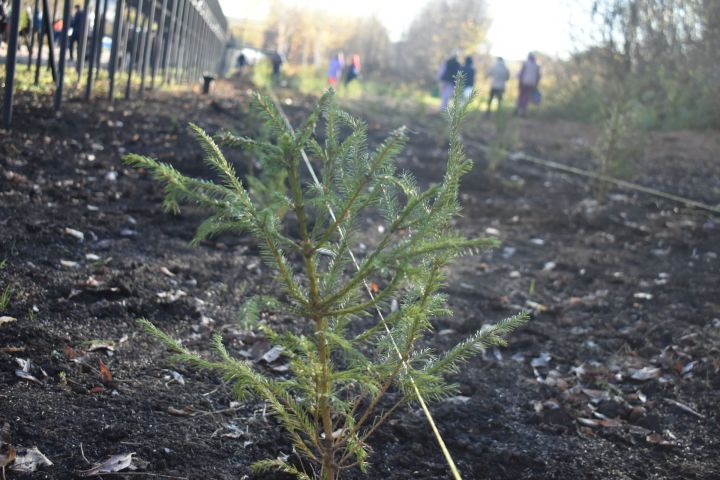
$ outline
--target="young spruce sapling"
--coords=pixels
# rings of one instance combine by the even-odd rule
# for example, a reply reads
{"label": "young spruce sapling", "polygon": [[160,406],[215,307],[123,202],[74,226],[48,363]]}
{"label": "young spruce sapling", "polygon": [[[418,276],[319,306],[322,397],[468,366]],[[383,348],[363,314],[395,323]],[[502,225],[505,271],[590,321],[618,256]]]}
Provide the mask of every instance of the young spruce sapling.
{"label": "young spruce sapling", "polygon": [[[257,203],[216,144],[199,126],[190,126],[205,152],[205,161],[220,177],[219,183],[185,176],[170,165],[133,154],[124,157],[128,164],[148,170],[165,186],[165,208],[176,212],[183,202],[203,206],[211,215],[198,227],[193,243],[224,231],[248,232],[259,244],[265,262],[272,268],[284,290],[275,300],[288,311],[307,322],[304,334],[277,332],[263,325],[266,336],[291,360],[288,377],[280,378],[259,372],[248,362],[230,355],[218,334],[213,341],[218,358],[210,359],[196,355],[143,318],[142,325],[174,352],[174,360],[221,373],[233,385],[238,398],[253,394],[268,402],[303,462],[298,466],[281,459],[262,460],[252,466],[256,471],[279,470],[308,479],[337,480],[347,468],[368,469],[369,437],[401,406],[416,401],[418,392],[426,400],[438,400],[457,394],[458,388],[444,377],[487,346],[505,344],[504,336],[528,320],[522,313],[480,330],[442,355],[421,346],[423,338],[432,333],[432,319],[450,315],[445,294],[441,293],[445,269],[452,260],[496,245],[492,238],[467,238],[452,229],[452,222],[460,213],[458,195],[461,178],[472,169],[460,140],[461,122],[469,104],[457,96],[448,111],[450,140],[446,171],[441,182],[422,191],[410,173],[397,171],[394,162],[408,140],[404,129],[395,130],[373,152],[368,149],[366,124],[338,108],[329,90],[296,133],[288,127],[270,99],[259,94],[255,100],[272,131],[273,143],[224,134],[219,137],[224,143],[261,149],[272,168],[287,171],[288,196],[284,197],[288,213],[281,221],[277,207]],[[367,212],[380,213],[385,229],[376,245],[360,257],[354,257],[350,249],[360,242]],[[302,151],[306,151],[319,172],[319,183],[304,181]],[[282,223],[292,217],[297,237],[285,233]],[[323,143],[313,135],[321,118],[325,127]],[[368,285],[373,283],[374,296],[368,296]]]}

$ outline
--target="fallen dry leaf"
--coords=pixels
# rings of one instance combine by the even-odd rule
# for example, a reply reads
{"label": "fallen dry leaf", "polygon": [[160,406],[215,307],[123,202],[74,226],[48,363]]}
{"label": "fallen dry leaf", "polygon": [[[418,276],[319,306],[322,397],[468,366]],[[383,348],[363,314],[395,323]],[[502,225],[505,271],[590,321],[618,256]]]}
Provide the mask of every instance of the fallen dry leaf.
{"label": "fallen dry leaf", "polygon": [[64,230],[64,234],[70,236],[71,236],[82,242],[84,239],[84,233],[72,228],[66,227]]}
{"label": "fallen dry leaf", "polygon": [[172,272],[167,268],[163,266],[163,267],[160,268],[160,272],[169,277],[175,277],[175,274]]}
{"label": "fallen dry leaf", "polygon": [[284,350],[284,348],[280,346],[275,346],[263,354],[260,360],[269,363],[271,363],[278,359]]}
{"label": "fallen dry leaf", "polygon": [[661,368],[644,367],[640,369],[631,370],[631,378],[638,381],[645,381],[658,378],[661,376]]}
{"label": "fallen dry leaf", "polygon": [[683,403],[669,398],[665,398],[666,403],[673,405],[679,408],[685,412],[695,416],[699,418],[704,419],[706,416],[698,412],[689,406]]}
{"label": "fallen dry leaf", "polygon": [[30,373],[19,369],[15,371],[15,375],[20,378],[26,380],[42,385],[42,382]]}
{"label": "fallen dry leaf", "polygon": [[87,352],[91,352],[99,350],[106,350],[110,352],[114,352],[115,349],[113,345],[108,343],[98,342],[94,342],[88,347]]}
{"label": "fallen dry leaf", "polygon": [[113,377],[111,372],[107,366],[106,366],[102,360],[99,360],[99,367],[101,378],[103,383],[108,384],[112,382]]}
{"label": "fallen dry leaf", "polygon": [[181,409],[177,409],[171,406],[169,406],[167,410],[170,415],[184,417],[191,416],[192,412],[185,409],[185,408]]}
{"label": "fallen dry leaf", "polygon": [[652,433],[646,436],[646,441],[649,443],[664,446],[673,446],[674,442],[668,440],[662,435],[658,433]]}
{"label": "fallen dry leaf", "polygon": [[3,468],[11,464],[16,458],[16,448],[12,445],[8,445],[6,453],[0,453],[0,468]]}
{"label": "fallen dry leaf", "polygon": [[17,319],[15,317],[7,316],[0,316],[0,325],[2,325],[8,323],[15,322]]}
{"label": "fallen dry leaf", "polygon": [[47,466],[52,466],[53,464],[37,447],[27,448],[19,447],[17,455],[14,463],[9,469],[13,471],[23,473],[29,473],[34,472],[39,468]]}
{"label": "fallen dry leaf", "polygon": [[67,345],[64,350],[65,357],[69,360],[73,360],[76,358],[76,354],[73,348],[69,345]]}
{"label": "fallen dry leaf", "polygon": [[94,476],[106,473],[113,473],[121,471],[127,468],[132,468],[132,458],[134,452],[127,454],[118,454],[112,456],[103,462],[95,465],[91,468],[87,470],[78,472],[84,476]]}

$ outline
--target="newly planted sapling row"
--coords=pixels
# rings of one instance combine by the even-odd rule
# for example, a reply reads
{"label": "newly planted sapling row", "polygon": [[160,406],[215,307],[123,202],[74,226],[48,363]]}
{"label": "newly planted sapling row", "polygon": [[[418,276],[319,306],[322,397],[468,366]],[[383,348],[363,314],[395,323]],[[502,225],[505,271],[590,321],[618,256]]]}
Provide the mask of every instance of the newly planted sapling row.
{"label": "newly planted sapling row", "polygon": [[[485,327],[443,354],[419,346],[421,339],[432,332],[432,319],[452,314],[441,291],[447,265],[454,259],[496,245],[493,239],[465,237],[452,229],[452,221],[459,215],[458,192],[461,179],[472,167],[460,142],[460,125],[468,105],[458,95],[449,110],[450,138],[446,173],[440,183],[422,191],[409,173],[396,171],[394,160],[408,141],[403,128],[395,131],[373,151],[368,148],[366,124],[337,108],[331,91],[324,95],[303,125],[293,133],[268,97],[257,95],[257,104],[271,130],[272,143],[223,135],[223,142],[263,148],[274,167],[286,172],[289,190],[284,198],[288,213],[281,219],[276,206],[259,203],[240,180],[213,140],[197,126],[191,126],[204,150],[206,163],[218,173],[218,183],[187,177],[169,165],[136,155],[126,155],[126,163],[147,169],[165,186],[165,207],[176,211],[182,203],[198,204],[212,213],[197,229],[195,243],[220,232],[241,231],[253,235],[284,291],[275,300],[287,311],[306,321],[302,334],[275,331],[264,325],[266,335],[291,361],[287,378],[266,375],[227,351],[219,335],[212,340],[218,359],[207,359],[192,352],[144,319],[140,323],[174,352],[174,359],[196,367],[217,371],[234,384],[237,397],[253,394],[268,402],[302,461],[294,465],[283,459],[269,459],[253,464],[257,471],[276,469],[304,478],[337,479],[348,468],[368,469],[369,438],[397,409],[421,396],[426,400],[438,400],[457,394],[458,386],[447,382],[444,377],[488,345],[505,345],[504,336],[527,320],[525,313]],[[351,250],[360,241],[367,212],[381,213],[384,229],[374,248],[355,258]],[[318,183],[306,182],[301,151],[307,152],[318,171]],[[324,140],[320,143],[314,134],[321,119],[324,126]],[[282,224],[292,220],[294,236]],[[372,283],[374,295],[367,294]]]}

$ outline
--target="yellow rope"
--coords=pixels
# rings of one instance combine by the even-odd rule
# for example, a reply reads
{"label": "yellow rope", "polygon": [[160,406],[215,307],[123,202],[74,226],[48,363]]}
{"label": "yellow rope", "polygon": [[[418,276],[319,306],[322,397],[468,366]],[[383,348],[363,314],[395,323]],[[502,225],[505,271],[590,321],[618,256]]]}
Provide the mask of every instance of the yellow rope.
{"label": "yellow rope", "polygon": [[[407,363],[402,357],[402,354],[394,338],[391,333],[381,309],[376,305],[375,307],[378,315],[381,320],[383,325],[391,340],[395,351],[402,363],[403,368],[411,383],[420,405],[431,428],[455,480],[462,480],[460,473],[438,429],[430,411],[425,402],[412,376],[410,375]],[[269,95],[290,131],[294,136],[294,130],[273,91],[268,89]],[[300,151],[304,161],[317,187],[321,188],[322,186],[304,150],[303,148]],[[360,266],[352,250],[348,249],[349,254],[356,269],[360,271]],[[364,279],[363,283],[370,298],[374,301],[374,296],[370,286]],[[333,221],[336,222],[336,216],[330,205],[326,204],[329,213]],[[345,234],[342,228],[338,227],[341,238],[345,240]]]}

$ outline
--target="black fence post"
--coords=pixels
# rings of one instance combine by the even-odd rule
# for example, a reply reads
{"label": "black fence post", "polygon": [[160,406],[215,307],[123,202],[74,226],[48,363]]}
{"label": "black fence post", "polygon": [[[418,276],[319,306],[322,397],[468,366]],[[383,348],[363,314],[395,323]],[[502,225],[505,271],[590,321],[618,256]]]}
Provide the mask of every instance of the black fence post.
{"label": "black fence post", "polygon": [[178,20],[178,16],[181,10],[178,7],[182,0],[170,0],[173,2],[170,20],[170,28],[168,32],[168,39],[166,45],[167,45],[163,56],[162,63],[163,63],[161,85],[163,85],[168,82],[170,61],[174,52],[174,46],[177,33],[177,28],[179,24]]}
{"label": "black fence post", "polygon": [[148,22],[148,26],[145,37],[145,41],[143,59],[141,66],[141,75],[140,92],[139,92],[141,99],[144,94],[145,88],[145,81],[147,64],[150,60],[150,56],[152,52],[152,48],[151,47],[153,38],[152,34],[155,16],[156,6],[156,0],[152,0],[150,14]]}
{"label": "black fence post", "polygon": [[[94,19],[92,41],[90,47],[89,57],[88,72],[84,98],[87,100],[91,97],[93,82],[93,70],[95,66],[96,56],[96,50],[103,47],[98,43],[102,41],[99,35],[101,18],[100,15],[101,0],[96,0],[95,2]],[[97,65],[98,70],[101,65]]]}
{"label": "black fence post", "polygon": [[70,16],[71,4],[71,0],[64,0],[63,13],[63,25],[61,35],[60,55],[58,69],[58,75],[55,94],[54,107],[56,112],[59,112],[61,107],[64,84],[64,77],[66,60],[68,43],[68,25]]}
{"label": "black fence post", "polygon": [[[128,74],[125,92],[125,99],[129,99],[131,96],[131,89],[132,73],[135,66],[138,53],[139,43],[139,38],[137,33],[139,20],[142,13],[143,0],[139,0],[139,3],[135,11],[135,17],[132,28],[132,50],[129,54],[128,69]],[[130,35],[127,40],[130,41]]]}
{"label": "black fence post", "polygon": [[84,66],[85,54],[87,46],[87,40],[89,28],[89,14],[88,10],[90,5],[90,0],[84,0],[83,11],[83,19],[78,48],[77,52],[76,67],[78,78],[78,84],[79,84],[82,72]]}
{"label": "black fence post", "polygon": [[109,73],[109,100],[112,102],[114,98],[115,80],[119,48],[120,31],[123,27],[122,22],[122,17],[124,4],[124,0],[118,0],[115,6],[113,32],[110,63],[108,67]]}
{"label": "black fence post", "polygon": [[163,49],[163,48],[167,42],[164,41],[166,17],[167,0],[162,0],[160,18],[158,24],[158,31],[155,38],[154,53],[151,71],[150,90],[153,90],[155,85],[155,79]]}
{"label": "black fence post", "polygon": [[34,46],[36,36],[42,35],[42,27],[41,25],[39,31],[36,31],[35,26],[35,19],[37,18],[39,6],[39,0],[35,0],[32,18],[30,20],[30,39],[28,59],[27,64],[27,68],[29,72],[32,68],[32,62]]}
{"label": "black fence post", "polygon": [[8,48],[6,58],[6,64],[5,87],[3,109],[3,122],[6,127],[10,127],[12,120],[12,114],[14,87],[14,83],[17,55],[17,49],[20,12],[21,4],[20,0],[13,0],[10,21],[10,36],[8,40]]}
{"label": "black fence post", "polygon": [[101,69],[101,58],[103,46],[102,44],[105,34],[106,21],[107,17],[108,0],[104,0],[103,5],[102,14],[100,22],[100,28],[98,38],[99,43],[96,49],[96,56],[95,60],[96,66],[96,72],[94,78],[95,82],[99,78],[99,74]]}
{"label": "black fence post", "polygon": [[180,80],[180,72],[184,71],[185,51],[187,43],[190,9],[193,8],[190,0],[184,0],[184,10],[179,32],[177,54],[175,69],[173,77],[175,84]]}

